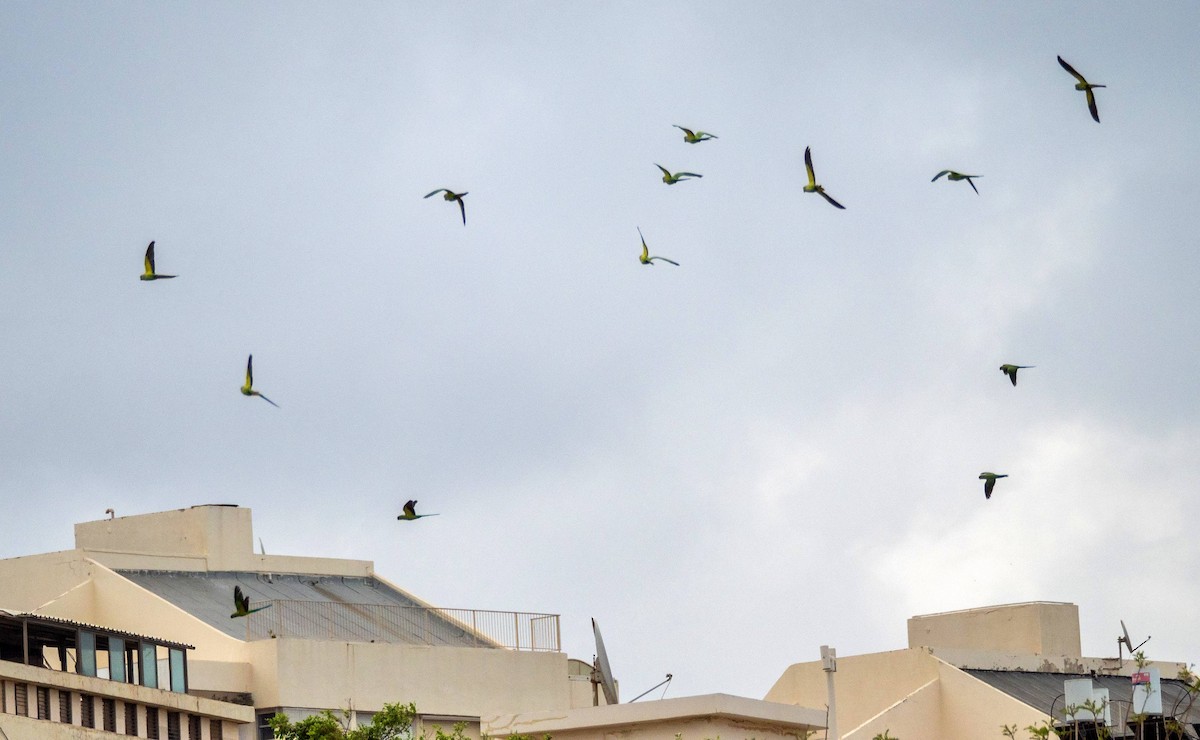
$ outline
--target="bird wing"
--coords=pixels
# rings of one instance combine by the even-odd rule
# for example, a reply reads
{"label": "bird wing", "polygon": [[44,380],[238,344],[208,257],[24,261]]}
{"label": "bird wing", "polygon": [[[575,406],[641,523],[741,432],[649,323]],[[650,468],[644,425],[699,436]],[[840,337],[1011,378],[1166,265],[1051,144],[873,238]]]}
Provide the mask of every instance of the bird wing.
{"label": "bird wing", "polygon": [[639,226],[638,231],[641,241],[643,249],[642,256],[642,260],[644,261],[649,257],[648,247],[642,234]]}
{"label": "bird wing", "polygon": [[700,131],[695,134],[699,137],[706,137],[714,139],[719,138],[717,136],[707,132]]}
{"label": "bird wing", "polygon": [[935,175],[930,182],[933,182],[942,177],[946,175],[951,174],[952,171],[948,170],[943,170]]}
{"label": "bird wing", "polygon": [[806,147],[804,158],[809,185],[815,187],[816,183],[814,171],[811,157],[810,148]]}
{"label": "bird wing", "polygon": [[972,177],[974,176],[967,176],[965,178],[971,186],[976,193],[978,195],[978,191],[976,187],[973,182]]}
{"label": "bird wing", "polygon": [[1100,122],[1094,94],[1092,89],[1088,88],[1086,91],[1086,97],[1089,111],[1093,119],[1098,123]]}
{"label": "bird wing", "polygon": [[239,586],[235,586],[234,598],[235,604],[235,610],[239,612],[243,611],[246,607],[248,603],[248,599],[244,596],[243,592]]}
{"label": "bird wing", "polygon": [[658,256],[650,257],[649,256],[649,260],[661,260],[667,262],[676,266],[679,266],[679,263],[667,258]]}
{"label": "bird wing", "polygon": [[704,177],[701,174],[688,172],[680,172],[675,174],[675,178],[688,177],[700,178]]}
{"label": "bird wing", "polygon": [[416,500],[409,500],[404,504],[403,509],[405,515],[409,517],[415,517],[416,515],[415,510]]}
{"label": "bird wing", "polygon": [[831,204],[839,209],[845,209],[845,207],[839,203],[834,199],[826,193],[825,193],[823,189],[819,189],[817,192]]}
{"label": "bird wing", "polygon": [[686,134],[690,137],[694,137],[695,135],[692,130],[686,128],[678,125],[673,125],[673,126],[682,130]]}
{"label": "bird wing", "polygon": [[144,261],[145,269],[147,275],[153,275],[155,271],[155,265],[154,250],[155,242],[151,241],[147,248]]}
{"label": "bird wing", "polygon": [[996,482],[996,478],[988,478],[985,483],[984,490],[985,494],[985,498],[991,499],[989,498],[994,488]]}
{"label": "bird wing", "polygon": [[672,173],[668,170],[655,162],[656,167],[661,170],[664,175],[669,178],[673,177]]}
{"label": "bird wing", "polygon": [[1058,56],[1057,59],[1060,65],[1069,73],[1077,79],[1080,83],[1087,84],[1087,80],[1060,56]]}
{"label": "bird wing", "polygon": [[252,388],[253,383],[252,374],[252,353],[248,358],[248,359],[244,389],[248,391]]}
{"label": "bird wing", "polygon": [[422,197],[427,198],[432,197],[432,196],[442,192],[453,192],[445,188],[440,188],[433,191]]}
{"label": "bird wing", "polygon": [[457,201],[461,212],[463,225],[465,226],[466,221],[465,218],[465,203],[462,197],[460,196],[455,198]]}
{"label": "bird wing", "polygon": [[1015,387],[1017,384],[1017,370],[1018,369],[1014,368],[1010,371],[1005,372],[1010,376],[1011,383]]}

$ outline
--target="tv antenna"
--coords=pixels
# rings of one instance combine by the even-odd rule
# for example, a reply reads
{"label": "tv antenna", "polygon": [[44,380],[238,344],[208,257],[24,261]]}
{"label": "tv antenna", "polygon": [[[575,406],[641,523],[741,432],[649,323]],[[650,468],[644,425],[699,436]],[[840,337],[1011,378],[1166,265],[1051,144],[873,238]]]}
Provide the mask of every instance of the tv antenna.
{"label": "tv antenna", "polygon": [[603,688],[606,704],[618,704],[618,692],[608,660],[600,630],[595,619],[592,617],[592,623],[596,646],[596,650],[591,677],[593,688],[593,706],[599,706],[599,689]]}
{"label": "tv antenna", "polygon": [[[670,683],[673,678],[673,674],[672,673],[665,674],[665,679],[628,702],[632,703],[638,700],[658,688]],[[664,687],[664,696],[666,690]]]}
{"label": "tv antenna", "polygon": [[1142,647],[1149,640],[1151,636],[1149,636],[1136,646],[1134,646],[1124,622],[1120,620],[1122,630],[1122,634],[1117,638],[1118,644],[1118,657],[1119,661],[1123,666],[1122,645],[1126,648],[1131,657],[1135,655],[1136,651]]}

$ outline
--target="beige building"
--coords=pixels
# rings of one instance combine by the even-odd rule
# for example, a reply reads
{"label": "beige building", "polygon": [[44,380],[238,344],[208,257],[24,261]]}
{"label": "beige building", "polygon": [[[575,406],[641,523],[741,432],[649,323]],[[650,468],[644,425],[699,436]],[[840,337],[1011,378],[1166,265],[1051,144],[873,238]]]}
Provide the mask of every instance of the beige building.
{"label": "beige building", "polygon": [[91,738],[114,734],[147,738],[178,738],[185,730],[190,736],[213,740],[237,739],[241,727],[249,727],[254,717],[252,708],[187,694],[189,645],[40,615],[0,610],[0,713],[6,714],[0,728],[6,738]]}
{"label": "beige building", "polygon": [[[1164,715],[1175,718],[1195,736],[1200,727],[1200,710],[1177,676],[1185,663],[1152,662],[1140,670],[1131,658],[1087,658],[1082,656],[1077,605],[1066,603],[1030,602],[919,616],[908,620],[908,649],[838,658],[834,675],[836,724],[842,740],[868,740],[885,731],[902,740],[952,740],[1000,738],[1002,726],[1018,726],[1020,739],[1028,736],[1024,729],[1052,717],[1065,722],[1064,709],[1077,708],[1087,699],[1107,708],[1107,727],[1114,737],[1135,737],[1125,723],[1133,711],[1151,711],[1146,699],[1135,696],[1133,675],[1154,672],[1162,678],[1154,691],[1161,700]],[[766,701],[821,707],[828,702],[827,676],[819,660],[790,666],[768,692]],[[1094,724],[1086,712],[1076,712],[1084,739]],[[1142,726],[1162,725],[1163,719],[1152,715]],[[1146,732],[1143,737],[1167,737]]]}
{"label": "beige building", "polygon": [[[19,683],[75,692],[63,700],[73,707],[79,692],[114,700],[114,732],[63,723],[52,691],[44,714],[29,702],[0,704],[0,730],[14,740],[67,737],[101,737],[126,734],[124,712],[142,712],[157,701],[169,713],[201,717],[162,738],[197,740],[255,740],[271,736],[265,720],[282,710],[295,720],[324,709],[348,710],[351,723],[362,723],[387,702],[414,702],[419,711],[419,725],[466,723],[470,735],[522,732],[521,727],[555,727],[555,735],[598,739],[613,734],[658,740],[688,726],[705,737],[799,736],[823,727],[824,712],[723,695],[593,708],[592,666],[561,653],[558,614],[434,608],[377,575],[370,561],[255,554],[250,510],[233,506],[199,507],[76,524],[73,550],[0,560],[0,604],[27,618],[55,621],[106,636],[104,645],[157,644],[166,649],[163,673],[171,675],[180,651],[186,655],[186,683],[168,684],[186,693],[102,678],[124,669],[126,680],[138,673],[104,650],[96,650],[97,675],[80,675],[80,657],[67,657],[52,671],[53,656],[26,660],[0,652],[0,679],[8,693]],[[247,594],[253,614],[231,619],[235,587]]]}

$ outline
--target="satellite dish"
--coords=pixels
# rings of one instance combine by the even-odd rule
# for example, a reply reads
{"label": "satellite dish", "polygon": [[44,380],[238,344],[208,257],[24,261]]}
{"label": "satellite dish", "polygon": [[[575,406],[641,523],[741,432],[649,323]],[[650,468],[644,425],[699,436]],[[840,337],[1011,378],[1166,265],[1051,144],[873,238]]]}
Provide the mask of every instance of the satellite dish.
{"label": "satellite dish", "polygon": [[1126,648],[1131,656],[1135,654],[1137,650],[1143,646],[1151,638],[1149,636],[1136,646],[1134,646],[1124,622],[1120,620],[1122,631],[1122,635],[1118,637],[1119,660],[1123,660],[1120,654],[1122,644]]}
{"label": "satellite dish", "polygon": [[[610,705],[618,703],[618,693],[599,628],[594,617],[592,623],[596,646],[596,654],[592,678],[594,693],[596,685],[602,687],[606,703]],[[594,696],[594,704],[598,706],[598,696]]]}

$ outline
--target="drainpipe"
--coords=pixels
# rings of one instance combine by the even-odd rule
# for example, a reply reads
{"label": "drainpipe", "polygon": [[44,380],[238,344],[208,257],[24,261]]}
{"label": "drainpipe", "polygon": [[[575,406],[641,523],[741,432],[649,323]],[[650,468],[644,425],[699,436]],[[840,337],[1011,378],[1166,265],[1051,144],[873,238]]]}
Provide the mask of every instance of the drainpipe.
{"label": "drainpipe", "polygon": [[841,740],[837,729],[836,710],[836,701],[834,679],[834,674],[836,670],[836,649],[824,645],[820,647],[822,662],[822,670],[826,672],[827,686],[828,725],[826,735],[827,740]]}

